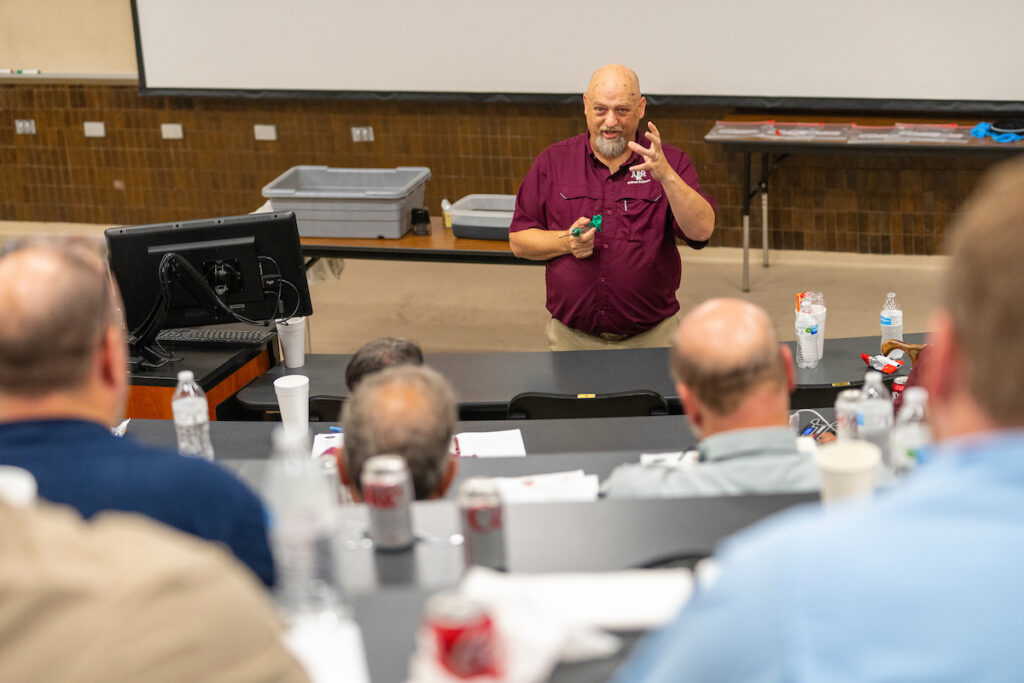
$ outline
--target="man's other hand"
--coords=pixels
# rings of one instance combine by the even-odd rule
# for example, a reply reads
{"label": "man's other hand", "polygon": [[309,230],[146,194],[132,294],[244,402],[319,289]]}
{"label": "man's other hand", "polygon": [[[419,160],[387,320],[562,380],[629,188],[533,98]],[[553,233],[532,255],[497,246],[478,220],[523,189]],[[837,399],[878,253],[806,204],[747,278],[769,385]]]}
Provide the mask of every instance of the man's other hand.
{"label": "man's other hand", "polygon": [[633,141],[628,142],[629,148],[644,158],[645,162],[630,167],[629,171],[645,170],[649,171],[653,179],[664,184],[670,178],[678,175],[665,158],[660,133],[653,122],[648,122],[649,131],[644,134],[651,144],[646,148]]}

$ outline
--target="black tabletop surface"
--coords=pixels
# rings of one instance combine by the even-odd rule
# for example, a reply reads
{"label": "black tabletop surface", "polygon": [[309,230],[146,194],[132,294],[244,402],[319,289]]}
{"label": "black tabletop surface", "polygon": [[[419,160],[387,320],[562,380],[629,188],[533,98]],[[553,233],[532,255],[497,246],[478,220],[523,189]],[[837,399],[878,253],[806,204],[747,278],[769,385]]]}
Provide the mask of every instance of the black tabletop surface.
{"label": "black tabletop surface", "polygon": [[[592,351],[443,353],[427,354],[425,361],[444,375],[453,385],[459,405],[501,413],[516,394],[529,391],[567,394],[604,393],[643,389],[656,391],[678,407],[679,396],[668,372],[668,349],[623,349]],[[862,385],[866,367],[860,353],[878,354],[881,337],[875,336],[825,339],[823,359],[815,369],[797,369],[794,405],[805,406],[809,399],[801,400],[801,392],[814,397],[810,404],[816,406],[832,405],[835,393],[843,388]],[[236,397],[243,406],[254,411],[277,410],[273,381],[284,374],[301,374],[310,377],[310,400],[343,400],[348,394],[344,381],[344,370],[351,356],[346,354],[331,355],[307,354],[305,367],[289,370],[280,364],[241,390]],[[917,343],[924,340],[924,334],[907,334],[906,341]],[[909,372],[905,366],[892,377]]]}

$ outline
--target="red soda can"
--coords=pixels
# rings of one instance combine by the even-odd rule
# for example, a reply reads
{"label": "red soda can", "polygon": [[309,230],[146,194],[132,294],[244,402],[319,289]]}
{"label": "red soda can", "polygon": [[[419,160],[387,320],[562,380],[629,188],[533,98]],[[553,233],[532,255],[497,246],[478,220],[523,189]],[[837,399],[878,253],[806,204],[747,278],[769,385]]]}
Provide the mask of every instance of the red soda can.
{"label": "red soda can", "polygon": [[859,402],[861,398],[861,391],[857,389],[849,389],[839,392],[835,402],[836,434],[837,439],[856,439],[858,436],[857,413]]}
{"label": "red soda can", "polygon": [[396,455],[378,455],[368,459],[364,465],[361,477],[361,490],[363,498],[369,509],[369,533],[376,550],[402,550],[413,546],[414,536],[411,519],[411,505],[413,498],[413,490],[410,473],[404,459]]}
{"label": "red soda can", "polygon": [[427,602],[425,608],[427,629],[436,651],[437,662],[446,671],[459,678],[470,678],[478,676],[497,676],[499,672],[496,642],[497,638],[495,626],[484,605],[455,591],[445,591],[432,596]]}
{"label": "red soda can", "polygon": [[466,566],[475,565],[498,569],[506,568],[505,553],[505,537],[500,496],[497,481],[483,477],[474,477],[464,481],[460,487],[458,498],[464,543]]}

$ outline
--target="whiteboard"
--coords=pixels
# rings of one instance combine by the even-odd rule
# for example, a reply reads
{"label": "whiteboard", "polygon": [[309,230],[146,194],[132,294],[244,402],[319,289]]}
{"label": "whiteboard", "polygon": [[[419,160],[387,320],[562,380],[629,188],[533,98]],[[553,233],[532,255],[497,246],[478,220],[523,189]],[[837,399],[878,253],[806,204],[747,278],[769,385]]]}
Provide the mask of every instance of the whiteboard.
{"label": "whiteboard", "polygon": [[[978,0],[968,5],[950,0],[863,0],[857,4],[803,0],[775,0],[769,4],[732,0],[586,0],[520,0],[502,3],[479,0],[133,0],[141,87],[154,90],[511,94],[580,94],[595,67],[616,61],[636,69],[646,94],[703,98],[825,99],[902,101],[922,100],[934,103],[1024,103],[1024,81],[1017,68],[1024,3],[1017,0]],[[990,64],[1007,64],[1007,70],[985,68]]]}

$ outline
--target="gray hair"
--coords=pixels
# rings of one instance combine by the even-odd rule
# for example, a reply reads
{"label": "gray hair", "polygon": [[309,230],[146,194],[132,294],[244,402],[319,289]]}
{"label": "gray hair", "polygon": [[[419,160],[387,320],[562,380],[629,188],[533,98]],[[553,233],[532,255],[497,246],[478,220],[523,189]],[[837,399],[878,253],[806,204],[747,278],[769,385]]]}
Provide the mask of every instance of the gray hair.
{"label": "gray hair", "polygon": [[12,395],[35,397],[82,386],[87,379],[91,364],[109,327],[120,324],[119,297],[102,254],[101,243],[94,240],[30,238],[7,244],[0,259],[0,265],[11,269],[0,282],[0,305],[8,322],[0,327],[0,392]]}
{"label": "gray hair", "polygon": [[366,460],[375,455],[396,454],[404,457],[410,470],[417,499],[427,499],[440,489],[450,456],[449,447],[454,430],[456,411],[453,393],[448,383],[439,373],[427,367],[404,365],[386,369],[365,378],[345,403],[342,412],[345,453],[348,472],[357,489],[361,491],[361,476]]}

